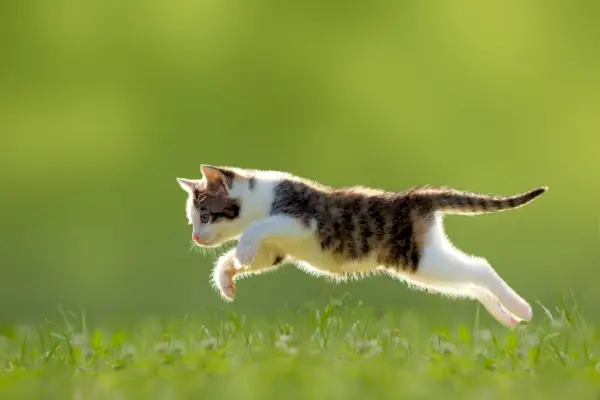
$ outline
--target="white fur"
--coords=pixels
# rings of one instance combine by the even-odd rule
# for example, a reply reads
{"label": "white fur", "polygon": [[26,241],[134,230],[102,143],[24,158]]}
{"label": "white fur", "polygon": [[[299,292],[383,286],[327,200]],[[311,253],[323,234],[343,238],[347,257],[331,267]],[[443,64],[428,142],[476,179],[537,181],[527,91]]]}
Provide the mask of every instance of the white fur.
{"label": "white fur", "polygon": [[497,298],[507,310],[521,320],[530,320],[532,316],[531,306],[524,300],[500,277],[489,263],[484,258],[469,256],[453,246],[446,236],[443,228],[441,216],[438,216],[434,224],[426,235],[423,255],[416,275],[418,279],[433,286],[439,283],[443,292],[444,287],[456,288],[458,293],[470,290],[463,287],[475,287],[479,292],[484,291]]}
{"label": "white fur", "polygon": [[[361,278],[369,275],[385,273],[405,282],[411,287],[455,298],[477,299],[496,320],[505,326],[514,327],[522,320],[531,320],[532,309],[496,272],[484,258],[469,256],[452,245],[443,229],[442,216],[438,215],[426,235],[422,258],[417,273],[400,273],[377,263],[375,257],[356,262],[341,261],[333,255],[322,251],[316,234],[316,220],[307,227],[290,217],[281,215],[270,216],[270,207],[274,198],[274,188],[282,178],[293,178],[290,174],[273,171],[257,171],[255,175],[255,187],[250,191],[247,180],[236,178],[229,190],[229,197],[240,199],[242,205],[240,217],[232,222],[222,222],[215,224],[202,224],[198,214],[189,198],[186,207],[186,214],[195,234],[208,242],[207,247],[217,247],[229,240],[239,239],[237,247],[220,257],[213,271],[213,283],[226,301],[232,301],[235,294],[234,279],[276,269],[271,265],[276,254],[286,254],[286,261],[292,261],[301,269],[314,276],[325,276],[338,281]],[[185,191],[189,181],[178,179]],[[232,267],[237,271],[235,277],[231,273]]]}
{"label": "white fur", "polygon": [[213,285],[219,292],[224,300],[230,302],[234,300],[235,294],[235,285],[233,279],[236,267],[232,252],[228,252],[219,257],[215,267],[212,272],[211,279]]}
{"label": "white fur", "polygon": [[290,217],[281,215],[276,215],[260,219],[253,222],[247,227],[239,239],[236,251],[236,257],[241,265],[250,265],[256,256],[262,243],[272,244],[285,251],[285,242],[296,242],[307,239],[314,242],[313,231],[305,228],[300,222]]}

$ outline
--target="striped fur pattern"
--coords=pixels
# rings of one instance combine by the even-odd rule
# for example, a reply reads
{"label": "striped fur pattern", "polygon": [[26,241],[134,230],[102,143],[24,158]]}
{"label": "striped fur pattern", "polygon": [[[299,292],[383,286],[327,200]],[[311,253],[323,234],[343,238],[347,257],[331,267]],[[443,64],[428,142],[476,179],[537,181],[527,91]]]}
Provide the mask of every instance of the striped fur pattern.
{"label": "striped fur pattern", "polygon": [[237,246],[220,257],[213,271],[212,281],[225,300],[232,301],[235,296],[235,281],[241,278],[274,270],[287,261],[309,273],[339,281],[376,274],[386,274],[401,280],[414,287],[448,296],[478,299],[495,319],[509,327],[531,318],[531,306],[501,279],[485,259],[467,255],[454,247],[444,233],[441,217],[445,214],[473,215],[515,209],[529,203],[546,191],[546,187],[507,197],[485,195],[438,186],[423,186],[395,192],[359,186],[343,188],[334,188],[284,172],[248,170],[239,168],[201,165],[202,179],[197,180],[178,178],[179,185],[188,193],[186,216],[193,227],[192,240],[201,247],[218,247],[229,240],[237,240]]}
{"label": "striped fur pattern", "polygon": [[361,261],[373,257],[377,264],[400,270],[417,270],[423,245],[423,237],[433,217],[433,203],[420,198],[410,191],[405,193],[392,193],[361,187],[334,190],[317,187],[302,181],[286,179],[279,182],[275,188],[275,198],[271,211],[272,215],[288,215],[300,221],[307,227],[316,224],[315,235],[321,250],[330,253],[335,260],[340,263]]}

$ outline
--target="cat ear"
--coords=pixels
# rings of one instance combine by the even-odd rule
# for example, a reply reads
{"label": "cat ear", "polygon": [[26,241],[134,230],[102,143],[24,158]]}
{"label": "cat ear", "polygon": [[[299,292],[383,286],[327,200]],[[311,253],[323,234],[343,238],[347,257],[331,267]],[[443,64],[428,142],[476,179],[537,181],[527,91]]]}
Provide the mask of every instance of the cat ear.
{"label": "cat ear", "polygon": [[223,191],[228,194],[233,184],[234,177],[234,173],[225,169],[209,165],[202,164],[200,167],[200,170],[207,183],[208,188],[218,192]]}
{"label": "cat ear", "polygon": [[196,185],[196,181],[190,179],[182,178],[176,178],[177,181],[181,188],[185,191],[189,193],[191,193],[194,189]]}

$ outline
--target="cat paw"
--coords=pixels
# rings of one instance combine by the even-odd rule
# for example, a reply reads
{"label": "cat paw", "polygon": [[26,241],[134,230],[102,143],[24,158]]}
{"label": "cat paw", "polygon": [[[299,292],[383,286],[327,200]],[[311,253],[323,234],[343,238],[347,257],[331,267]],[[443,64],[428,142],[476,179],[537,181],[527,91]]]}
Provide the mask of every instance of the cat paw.
{"label": "cat paw", "polygon": [[217,265],[213,272],[212,277],[213,286],[218,290],[223,300],[227,302],[231,302],[235,299],[236,291],[234,277],[237,272],[231,259],[227,259]]}
{"label": "cat paw", "polygon": [[232,281],[220,287],[220,294],[224,301],[229,302],[233,302],[235,297],[236,293],[235,283]]}
{"label": "cat paw", "polygon": [[236,289],[234,279],[235,273],[235,269],[225,269],[220,271],[218,278],[218,284],[217,284],[221,297],[227,302],[233,302],[236,294]]}
{"label": "cat paw", "polygon": [[236,252],[235,256],[239,263],[243,266],[250,266],[256,257],[258,252],[258,247],[250,243],[246,243],[245,241],[239,241],[236,248]]}

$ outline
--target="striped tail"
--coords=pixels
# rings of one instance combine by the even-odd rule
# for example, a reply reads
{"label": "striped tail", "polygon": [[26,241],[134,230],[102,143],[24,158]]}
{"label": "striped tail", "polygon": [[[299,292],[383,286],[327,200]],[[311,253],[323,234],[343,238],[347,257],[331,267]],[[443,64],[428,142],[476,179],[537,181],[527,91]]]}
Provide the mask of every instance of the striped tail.
{"label": "striped tail", "polygon": [[513,209],[521,207],[527,204],[548,190],[547,185],[524,193],[511,196],[492,196],[444,188],[438,188],[426,192],[433,202],[434,209],[443,213],[448,214],[473,215],[491,213]]}

